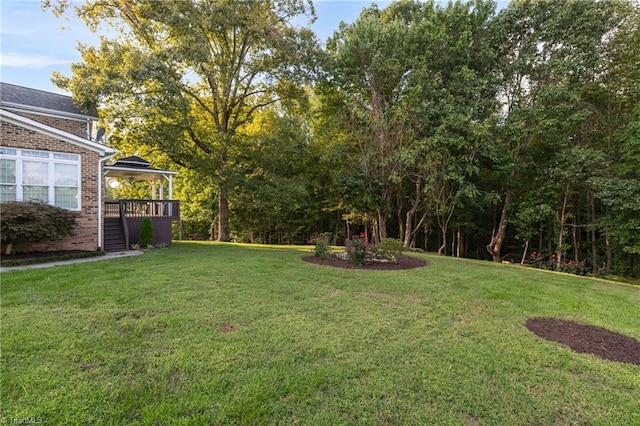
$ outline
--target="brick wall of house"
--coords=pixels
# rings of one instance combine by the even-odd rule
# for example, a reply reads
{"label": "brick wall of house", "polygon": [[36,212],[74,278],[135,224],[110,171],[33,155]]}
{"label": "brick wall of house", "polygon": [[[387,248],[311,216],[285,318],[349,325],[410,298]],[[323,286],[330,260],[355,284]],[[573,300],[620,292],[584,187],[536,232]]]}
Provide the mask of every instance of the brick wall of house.
{"label": "brick wall of house", "polygon": [[87,121],[82,121],[63,118],[47,116],[38,114],[24,112],[20,111],[15,113],[20,115],[46,125],[69,133],[85,139],[87,138]]}
{"label": "brick wall of house", "polygon": [[4,147],[22,148],[63,153],[79,154],[81,158],[81,209],[78,213],[78,221],[73,235],[62,240],[37,243],[29,248],[34,251],[61,250],[84,250],[93,251],[97,250],[98,232],[98,185],[103,183],[98,174],[98,163],[99,157],[97,153],[57,139],[4,122],[1,123],[0,139]]}

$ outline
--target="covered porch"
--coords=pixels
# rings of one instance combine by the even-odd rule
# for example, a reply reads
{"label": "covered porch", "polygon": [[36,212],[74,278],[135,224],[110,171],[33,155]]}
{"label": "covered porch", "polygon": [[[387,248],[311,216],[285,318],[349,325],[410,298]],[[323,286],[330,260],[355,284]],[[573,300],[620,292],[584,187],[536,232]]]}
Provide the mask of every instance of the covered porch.
{"label": "covered porch", "polygon": [[[104,251],[111,251],[127,250],[138,243],[140,226],[144,217],[150,217],[154,226],[155,240],[154,245],[171,245],[171,236],[172,222],[180,220],[180,202],[172,199],[173,193],[173,176],[177,175],[177,172],[157,169],[151,167],[150,163],[136,156],[119,159],[113,164],[104,167],[104,177],[130,182],[145,181],[151,183],[151,195],[149,199],[123,199],[104,202]],[[165,190],[169,198],[165,200]]]}

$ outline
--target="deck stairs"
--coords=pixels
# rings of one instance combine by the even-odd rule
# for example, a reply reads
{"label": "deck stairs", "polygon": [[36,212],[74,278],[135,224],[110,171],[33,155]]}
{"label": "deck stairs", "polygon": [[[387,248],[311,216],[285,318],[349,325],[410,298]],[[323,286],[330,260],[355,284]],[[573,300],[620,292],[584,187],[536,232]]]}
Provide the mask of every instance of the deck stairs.
{"label": "deck stairs", "polygon": [[119,217],[106,217],[104,220],[104,251],[109,252],[114,252],[127,250],[122,221]]}

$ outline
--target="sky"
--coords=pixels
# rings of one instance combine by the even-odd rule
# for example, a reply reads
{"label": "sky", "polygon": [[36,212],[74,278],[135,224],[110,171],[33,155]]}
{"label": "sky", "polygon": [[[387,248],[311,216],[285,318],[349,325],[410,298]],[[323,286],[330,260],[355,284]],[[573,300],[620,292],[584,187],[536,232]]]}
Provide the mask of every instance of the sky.
{"label": "sky", "polygon": [[[82,61],[77,48],[78,42],[88,45],[98,45],[98,35],[91,32],[79,18],[56,18],[51,11],[43,11],[39,0],[0,0],[0,81],[4,82],[57,93],[66,93],[51,83],[51,76],[55,70],[66,76],[71,76],[71,63]],[[317,18],[312,27],[322,43],[332,35],[342,21],[349,23],[354,22],[364,8],[374,3],[381,9],[389,5],[392,1],[338,0],[313,0]],[[500,7],[505,0],[498,2]]]}

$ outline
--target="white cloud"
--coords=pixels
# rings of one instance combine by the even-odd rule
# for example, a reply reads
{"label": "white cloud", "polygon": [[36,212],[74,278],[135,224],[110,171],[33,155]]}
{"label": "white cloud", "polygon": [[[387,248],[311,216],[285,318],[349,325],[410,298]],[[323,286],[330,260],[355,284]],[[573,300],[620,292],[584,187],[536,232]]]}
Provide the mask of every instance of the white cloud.
{"label": "white cloud", "polygon": [[55,65],[69,64],[72,61],[46,56],[27,55],[19,54],[10,54],[12,53],[5,54],[3,53],[0,57],[0,66],[4,67],[27,68],[43,68]]}

